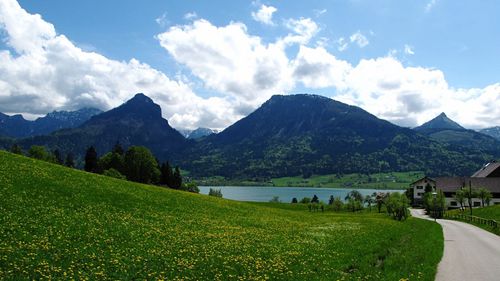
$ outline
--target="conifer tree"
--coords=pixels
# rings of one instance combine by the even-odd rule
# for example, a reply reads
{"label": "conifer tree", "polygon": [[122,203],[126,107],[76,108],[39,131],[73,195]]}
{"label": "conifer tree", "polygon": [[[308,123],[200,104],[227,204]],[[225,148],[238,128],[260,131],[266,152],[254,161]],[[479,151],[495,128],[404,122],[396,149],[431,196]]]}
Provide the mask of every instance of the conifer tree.
{"label": "conifer tree", "polygon": [[168,161],[164,163],[163,163],[160,168],[161,174],[160,180],[160,184],[170,186],[168,187],[172,187],[173,178],[173,174],[172,169]]}
{"label": "conifer tree", "polygon": [[120,141],[117,141],[114,146],[112,150],[113,153],[116,153],[120,155],[123,155],[125,152],[123,148],[119,142]]}
{"label": "conifer tree", "polygon": [[65,160],[64,165],[68,167],[73,168],[75,167],[75,163],[73,154],[72,153],[68,153]]}
{"label": "conifer tree", "polygon": [[179,167],[177,165],[173,174],[172,186],[171,187],[175,189],[180,189],[182,186],[182,178]]}
{"label": "conifer tree", "polygon": [[64,162],[62,158],[62,156],[59,150],[57,149],[53,151],[54,160],[56,161],[56,164],[58,164],[62,165]]}
{"label": "conifer tree", "polygon": [[10,150],[11,153],[22,155],[23,153],[22,149],[19,145],[16,144],[12,145],[12,146]]}
{"label": "conifer tree", "polygon": [[93,173],[97,172],[98,164],[97,152],[93,146],[91,146],[86,150],[85,161],[84,170],[88,172],[93,172]]}

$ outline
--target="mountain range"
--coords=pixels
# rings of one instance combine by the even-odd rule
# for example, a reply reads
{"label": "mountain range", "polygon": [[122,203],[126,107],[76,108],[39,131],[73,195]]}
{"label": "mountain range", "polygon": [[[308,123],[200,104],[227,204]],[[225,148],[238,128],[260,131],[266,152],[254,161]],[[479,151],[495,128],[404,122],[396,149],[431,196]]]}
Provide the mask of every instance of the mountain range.
{"label": "mountain range", "polygon": [[0,136],[19,138],[49,134],[60,129],[77,127],[94,116],[102,112],[103,111],[93,108],[83,108],[76,111],[55,111],[48,114],[33,121],[24,119],[22,115],[15,115],[11,116],[1,113],[0,114]]}
{"label": "mountain range", "polygon": [[159,159],[169,159],[174,154],[186,148],[189,142],[177,131],[168,124],[168,121],[162,118],[160,106],[156,104],[148,97],[143,94],[136,94],[133,98],[118,107],[94,116],[76,128],[71,128],[60,130],[48,135],[32,137],[21,139],[17,142],[26,149],[32,145],[43,145],[53,149],[57,149],[63,152],[72,152],[81,156],[90,145],[94,146],[99,153],[102,154],[111,150],[115,143],[119,143],[125,147],[133,145],[140,145],[148,147]]}
{"label": "mountain range", "polygon": [[499,155],[500,147],[500,141],[492,136],[472,130],[466,129],[457,123],[447,117],[445,113],[441,113],[440,115],[418,127],[413,129],[433,139],[441,142],[473,149],[479,149],[485,152],[495,155]]}
{"label": "mountain range", "polygon": [[178,130],[185,138],[192,139],[198,139],[214,134],[216,134],[220,131],[216,130],[212,130],[214,129],[200,127],[194,130],[184,129]]}
{"label": "mountain range", "polygon": [[[190,171],[192,176],[210,176],[219,175],[232,178],[265,179],[272,177],[357,172],[365,173],[420,170],[430,175],[460,175],[469,174],[486,162],[500,155],[500,145],[494,138],[463,128],[442,114],[419,128],[412,129],[400,127],[373,115],[358,107],[348,105],[322,96],[302,94],[298,95],[274,96],[252,113],[217,134],[209,134],[196,141],[187,139],[169,125],[168,121],[162,118],[160,107],[144,94],[137,94],[133,98],[117,108],[95,115],[75,128],[62,129],[47,135],[21,138],[15,141],[26,149],[33,145],[44,145],[52,149],[58,149],[64,153],[71,152],[81,156],[89,145],[94,145],[100,155],[109,151],[117,141],[125,147],[132,145],[143,145],[151,149],[158,159],[171,161]],[[464,141],[439,137],[451,133],[458,134]],[[13,143],[0,139],[0,144],[6,148]],[[470,145],[466,140],[480,137],[475,145]],[[484,146],[480,145],[484,139],[489,141]]]}
{"label": "mountain range", "polygon": [[487,128],[479,130],[480,133],[488,135],[495,138],[495,139],[500,140],[500,126],[494,126],[496,127]]}

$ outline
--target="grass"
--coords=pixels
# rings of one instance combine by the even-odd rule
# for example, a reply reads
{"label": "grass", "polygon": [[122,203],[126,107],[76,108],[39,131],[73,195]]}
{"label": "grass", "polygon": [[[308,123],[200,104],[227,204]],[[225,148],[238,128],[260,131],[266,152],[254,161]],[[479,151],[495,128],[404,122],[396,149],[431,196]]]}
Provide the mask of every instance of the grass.
{"label": "grass", "polygon": [[404,222],[397,222],[383,214],[371,213],[351,214],[311,213],[299,208],[293,209],[274,204],[254,204],[238,202],[133,183],[74,170],[0,151],[0,267],[0,280],[38,279],[119,280],[154,279],[187,280],[398,280],[403,277],[412,280],[433,280],[443,249],[443,238],[441,228],[433,222],[411,218]]}
{"label": "grass", "polygon": [[[491,219],[496,221],[500,224],[500,205],[492,205],[494,206],[490,206],[482,208],[473,208],[472,211],[472,215],[486,219]],[[472,223],[473,224],[486,230],[494,233],[498,235],[500,235],[500,227],[494,228],[488,225],[486,225],[478,223]],[[461,213],[461,211],[457,209],[458,210],[447,211],[448,214],[457,214]],[[463,214],[468,215],[470,215],[470,209],[466,209],[463,213]],[[470,223],[472,222],[467,221],[466,222]]]}
{"label": "grass", "polygon": [[340,188],[373,189],[404,189],[408,188],[409,184],[424,176],[423,172],[414,171],[412,172],[398,172],[370,174],[370,175],[355,173],[356,174],[338,175],[334,174],[324,175],[313,175],[305,180],[302,176],[275,178],[265,182],[261,181],[239,180],[232,180],[217,176],[197,180],[201,185],[210,186],[266,186],[289,187],[321,187]]}
{"label": "grass", "polygon": [[360,174],[351,174],[340,176],[334,175],[313,175],[312,177],[305,179],[301,177],[286,177],[273,179],[272,181],[275,186],[291,186],[322,187],[345,188],[362,188],[385,189],[406,189],[409,185],[411,183],[424,176],[422,172],[393,172],[391,173],[380,173],[368,175]]}

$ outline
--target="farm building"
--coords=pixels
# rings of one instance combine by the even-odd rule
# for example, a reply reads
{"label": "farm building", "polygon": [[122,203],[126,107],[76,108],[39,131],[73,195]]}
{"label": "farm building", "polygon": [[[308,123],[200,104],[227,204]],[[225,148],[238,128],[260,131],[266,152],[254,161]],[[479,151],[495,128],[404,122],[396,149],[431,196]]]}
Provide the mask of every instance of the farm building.
{"label": "farm building", "polygon": [[[500,163],[496,162],[490,162],[484,166],[470,177],[439,177],[433,178],[425,177],[414,182],[410,186],[414,190],[413,194],[414,200],[417,204],[421,203],[426,189],[434,191],[437,190],[442,190],[446,198],[447,207],[458,207],[459,205],[454,198],[454,196],[457,190],[463,188],[473,188],[471,189],[486,188],[491,192],[492,196],[490,204],[500,204]],[[480,206],[481,202],[480,198],[475,198],[471,201],[473,206]],[[465,206],[468,206],[468,202],[465,202]]]}

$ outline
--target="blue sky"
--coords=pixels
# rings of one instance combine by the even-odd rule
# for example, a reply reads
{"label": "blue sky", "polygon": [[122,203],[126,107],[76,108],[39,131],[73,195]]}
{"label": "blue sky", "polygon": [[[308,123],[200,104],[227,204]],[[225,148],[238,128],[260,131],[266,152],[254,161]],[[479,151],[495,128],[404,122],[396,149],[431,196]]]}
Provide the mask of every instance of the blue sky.
{"label": "blue sky", "polygon": [[[444,72],[449,83],[456,87],[481,87],[498,82],[500,69],[500,23],[498,15],[500,4],[496,1],[435,1],[431,8],[426,7],[434,1],[326,1],[276,1],[262,2],[277,8],[276,22],[289,18],[312,17],[323,29],[318,35],[333,40],[351,35],[359,30],[369,38],[370,45],[362,49],[352,48],[340,53],[333,44],[328,49],[355,65],[360,59],[383,56],[392,50],[404,50],[405,45],[411,45],[416,55],[405,57],[406,64],[438,68]],[[38,13],[55,25],[58,32],[66,35],[79,46],[100,52],[110,58],[125,60],[137,58],[169,74],[175,68],[154,36],[173,25],[187,23],[183,15],[192,12],[216,25],[225,25],[233,21],[240,21],[246,24],[250,34],[256,34],[270,41],[286,32],[281,26],[268,27],[252,20],[251,13],[255,8],[251,1],[137,1],[133,0],[83,1],[66,1],[62,0],[40,1],[19,1],[23,7],[32,13]],[[164,16],[164,24],[159,24],[154,20]],[[326,11],[317,17],[319,11]]]}
{"label": "blue sky", "polygon": [[[17,8],[14,0],[5,0],[7,4],[0,8],[0,21],[3,25],[1,49],[9,52],[9,64],[0,62],[0,70],[12,76],[7,83],[0,111],[36,115],[55,109],[74,109],[80,106],[95,106],[106,109],[117,105],[134,94],[126,91],[144,91],[162,106],[165,116],[176,127],[206,126],[221,129],[247,114],[272,95],[305,92],[320,94],[362,107],[377,116],[403,126],[418,125],[443,111],[467,127],[476,128],[499,125],[500,110],[493,108],[500,95],[499,77],[500,67],[500,21],[496,13],[500,8],[498,1],[415,0],[411,1],[189,1],[93,1],[46,1],[20,0]],[[46,91],[43,95],[34,90],[41,81],[33,81],[27,85],[14,84],[19,72],[20,57],[60,73],[70,68],[72,77],[60,82],[56,76],[44,77],[52,86],[42,85]],[[36,26],[52,25],[56,34],[32,27],[34,36],[15,35],[15,19],[33,18],[36,13],[42,16]],[[56,49],[68,55],[54,58],[51,47],[44,47],[44,42],[57,42],[65,47]],[[33,48],[26,52],[24,45],[40,44],[45,59],[38,62]],[[117,72],[123,77],[143,77],[130,81],[115,81]],[[22,101],[35,97],[41,101],[34,104],[26,104]],[[63,35],[70,43],[59,43]],[[73,60],[76,55],[86,59]],[[91,54],[97,54],[100,58],[93,58]]]}

